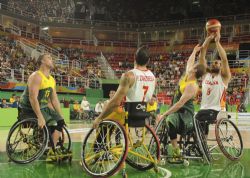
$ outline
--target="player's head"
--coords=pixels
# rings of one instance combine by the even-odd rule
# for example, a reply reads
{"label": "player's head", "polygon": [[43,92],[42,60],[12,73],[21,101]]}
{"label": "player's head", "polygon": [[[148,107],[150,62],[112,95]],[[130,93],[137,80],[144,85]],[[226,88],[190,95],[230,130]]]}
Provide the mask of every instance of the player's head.
{"label": "player's head", "polygon": [[221,69],[221,61],[219,60],[216,60],[212,61],[212,62],[210,66],[210,72],[215,74],[219,74],[219,73]]}
{"label": "player's head", "polygon": [[135,63],[140,66],[146,66],[149,61],[150,58],[149,53],[149,52],[146,46],[140,46],[142,47],[138,48],[135,54]]}
{"label": "player's head", "polygon": [[114,90],[110,90],[109,95],[109,96],[111,100],[115,94],[115,91]]}
{"label": "player's head", "polygon": [[52,58],[50,54],[42,54],[42,56],[41,54],[37,60],[37,64],[38,62],[39,67],[44,66],[48,68],[53,69],[54,68],[54,64]]}
{"label": "player's head", "polygon": [[149,102],[150,105],[152,105],[156,102],[157,98],[156,100],[156,95],[152,95],[152,97]]}
{"label": "player's head", "polygon": [[198,79],[202,77],[206,72],[206,67],[202,64],[197,63],[196,66],[195,64],[191,72],[193,73],[196,79]]}

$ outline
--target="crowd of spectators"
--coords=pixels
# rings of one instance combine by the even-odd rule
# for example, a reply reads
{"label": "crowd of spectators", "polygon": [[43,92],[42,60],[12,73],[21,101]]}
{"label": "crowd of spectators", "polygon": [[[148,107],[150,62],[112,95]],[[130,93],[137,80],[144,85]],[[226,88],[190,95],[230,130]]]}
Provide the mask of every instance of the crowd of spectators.
{"label": "crowd of spectators", "polygon": [[[148,66],[153,72],[157,78],[157,92],[162,94],[158,95],[159,101],[163,100],[164,103],[170,104],[175,92],[178,83],[180,78],[184,71],[186,63],[191,51],[184,51],[180,52],[176,52],[161,54],[153,55]],[[233,73],[231,82],[230,83],[227,95],[227,100],[229,105],[239,105],[244,102],[245,96],[246,86],[248,86],[249,77],[247,73],[241,74],[243,73]],[[118,77],[124,72],[128,70],[133,68],[133,55],[112,54],[108,54],[106,57],[116,73]],[[195,100],[195,103],[199,104],[201,100],[201,91],[199,91]],[[201,88],[201,81],[198,82]]]}
{"label": "crowd of spectators", "polygon": [[37,0],[8,0],[7,3],[11,8],[10,9],[14,8],[20,11],[28,11],[32,16],[39,17],[58,17],[62,19],[71,18],[78,18],[89,20],[100,20],[134,22],[150,22],[172,20],[177,20],[197,18],[198,17],[203,18],[215,16],[222,16],[234,14],[243,14],[249,12],[247,1],[241,1],[241,3],[237,3],[237,1],[231,1],[227,0],[219,2],[214,0],[208,2],[203,0],[198,1],[195,3],[191,3],[188,1],[183,2],[182,0],[169,1],[163,0],[154,1],[140,0],[136,1],[130,0],[125,1],[107,0],[84,0],[80,1],[72,0],[45,0],[41,1]]}
{"label": "crowd of spectators", "polygon": [[23,1],[17,0],[9,0],[7,5],[11,8],[8,10],[17,10],[21,12],[22,11],[28,13],[30,13],[30,16],[41,18],[53,17],[68,18],[74,18],[75,6],[74,0],[42,0],[44,1],[36,0],[21,0]]}
{"label": "crowd of spectators", "polygon": [[[89,56],[84,55],[81,50],[75,49],[66,49],[60,51],[66,54],[63,56],[67,56],[68,62],[67,64],[57,64],[55,68],[52,72],[52,74],[55,78],[59,86],[65,86],[89,88],[97,88],[100,86],[98,78],[103,78],[103,75],[101,71],[100,66],[97,61],[93,55]],[[0,36],[0,78],[2,82],[13,81],[22,82],[26,82],[30,74],[34,71],[38,69],[36,59],[26,55],[19,44],[15,40],[11,39],[6,36]]]}
{"label": "crowd of spectators", "polygon": [[12,96],[8,99],[4,98],[0,99],[0,108],[17,108],[19,104],[20,98],[20,96],[16,96],[16,94],[12,94]]}

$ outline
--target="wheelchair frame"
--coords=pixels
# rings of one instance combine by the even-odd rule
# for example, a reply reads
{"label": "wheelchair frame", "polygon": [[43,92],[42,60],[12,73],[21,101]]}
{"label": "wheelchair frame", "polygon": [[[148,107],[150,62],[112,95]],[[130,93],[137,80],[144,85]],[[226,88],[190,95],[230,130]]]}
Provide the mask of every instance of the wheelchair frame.
{"label": "wheelchair frame", "polygon": [[[47,126],[46,127],[45,125],[43,129],[38,128],[38,123],[36,118],[28,118],[30,119],[17,120],[11,128],[8,135],[6,143],[6,151],[8,156],[10,160],[16,163],[22,164],[26,164],[34,161],[35,160],[40,158],[44,153],[48,147],[48,143],[52,144],[51,148],[55,154],[55,150],[52,137]],[[63,128],[62,137],[59,138],[59,143],[65,141],[65,135],[66,133],[68,140],[68,144],[66,149],[63,145],[59,145],[62,147],[67,150],[67,152],[69,152],[71,147],[71,139],[68,131],[65,126]],[[26,144],[27,148],[19,152],[20,154],[23,153],[23,157],[24,159],[18,159],[12,156],[15,154],[15,150],[18,146],[18,144]],[[32,148],[38,149],[38,150],[27,158],[30,153],[28,153],[29,149],[33,149]],[[56,157],[55,155],[55,159],[59,164],[64,158],[60,156]],[[72,154],[68,154],[68,159],[71,163],[72,158]],[[42,134],[42,143],[41,140],[41,135],[36,138],[36,134]],[[11,141],[12,135],[14,138],[14,140],[12,144]],[[14,149],[13,151],[13,145],[15,144]],[[19,136],[21,138],[18,138],[18,134]],[[15,135],[14,137],[13,135],[14,133]],[[25,155],[26,153],[26,157],[25,159]]]}
{"label": "wheelchair frame", "polygon": [[[83,142],[82,158],[82,165],[85,171],[87,171],[91,176],[104,177],[112,176],[115,173],[119,171],[122,166],[123,168],[122,173],[123,177],[128,177],[125,170],[126,166],[124,162],[125,160],[131,166],[139,170],[147,170],[153,168],[157,168],[156,166],[159,160],[160,156],[160,151],[159,142],[157,137],[155,133],[147,124],[142,128],[142,132],[141,139],[135,142],[131,134],[131,128],[128,124],[128,112],[126,112],[125,121],[125,128],[118,123],[114,121],[110,120],[105,120],[100,123],[99,128],[104,124],[110,124],[117,127],[123,135],[124,140],[124,144],[122,148],[117,147],[120,145],[113,147],[115,148],[110,148],[111,152],[113,149],[113,155],[119,155],[120,152],[121,154],[119,161],[111,169],[105,172],[105,171],[101,173],[97,173],[93,172],[90,168],[89,162],[94,159],[97,159],[101,154],[100,152],[91,154],[90,152],[88,156],[85,152],[89,144],[87,143],[88,139],[93,132],[97,132],[94,138],[94,142],[89,146],[93,149],[99,135],[98,130],[92,128],[88,133],[85,138]],[[156,149],[154,153],[156,155],[152,155],[150,152],[151,147],[145,144],[146,136],[150,132],[150,142],[155,142]],[[147,165],[141,164],[137,162],[130,156],[135,156],[138,160],[140,159],[147,162]],[[137,149],[141,147],[145,150],[144,154],[140,153]],[[114,129],[111,133],[107,132],[107,138],[111,137],[110,134],[114,133]],[[105,150],[101,151],[105,153]],[[105,141],[108,143],[110,141]]]}

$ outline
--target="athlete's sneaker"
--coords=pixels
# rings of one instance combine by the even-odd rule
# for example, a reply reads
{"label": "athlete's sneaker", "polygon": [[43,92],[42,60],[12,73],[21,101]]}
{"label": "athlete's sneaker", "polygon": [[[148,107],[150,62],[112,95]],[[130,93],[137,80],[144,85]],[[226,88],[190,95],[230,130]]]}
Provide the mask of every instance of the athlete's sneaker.
{"label": "athlete's sneaker", "polygon": [[177,148],[173,148],[173,157],[177,158],[181,157],[180,148],[178,146]]}
{"label": "athlete's sneaker", "polygon": [[172,159],[169,160],[170,163],[177,164],[184,162],[183,161],[180,150],[180,148],[173,148],[173,155]]}
{"label": "athlete's sneaker", "polygon": [[59,159],[61,160],[65,160],[69,158],[70,157],[72,157],[72,152],[67,150],[67,149],[56,148],[54,152],[52,148],[50,148],[47,154],[46,162],[47,161],[57,161]]}

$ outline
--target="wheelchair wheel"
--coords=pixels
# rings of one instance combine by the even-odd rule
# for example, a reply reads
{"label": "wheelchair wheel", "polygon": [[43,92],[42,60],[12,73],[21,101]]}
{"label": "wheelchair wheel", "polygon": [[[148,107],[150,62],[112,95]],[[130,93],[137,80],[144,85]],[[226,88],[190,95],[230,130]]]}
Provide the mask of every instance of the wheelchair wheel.
{"label": "wheelchair wheel", "polygon": [[180,137],[179,146],[183,151],[184,158],[185,156],[192,157],[202,157],[202,154],[199,148],[199,145],[197,143],[197,139],[196,135],[194,131],[191,131],[193,132],[186,134],[188,135],[181,135]]}
{"label": "wheelchair wheel", "polygon": [[230,120],[226,118],[223,118],[217,121],[215,129],[216,139],[221,150],[224,155],[229,159],[233,161],[234,160],[238,160],[242,156],[243,150],[243,143],[241,135],[236,125]]}
{"label": "wheelchair wheel", "polygon": [[122,164],[125,160],[128,152],[128,141],[126,133],[123,127],[119,124],[113,121],[102,121],[97,129],[91,129],[87,134],[83,142],[82,151],[82,163],[83,167],[91,176],[98,177],[106,177],[111,176],[121,168]]}
{"label": "wheelchair wheel", "polygon": [[47,146],[48,142],[48,131],[46,126],[42,129],[38,129],[38,124],[36,119],[26,119],[15,123],[10,130],[10,131],[7,138],[6,149],[7,154],[10,159],[14,162],[22,164],[26,164],[31,162],[39,158],[44,152]]}
{"label": "wheelchair wheel", "polygon": [[[152,129],[151,127],[146,124],[145,127],[139,128],[135,128],[136,135],[133,131],[133,128],[130,128],[130,132],[129,135],[131,135],[131,140],[133,145],[130,145],[129,150],[144,156],[149,159],[150,159],[151,156],[157,163],[160,159],[160,146],[159,141],[155,133]],[[130,166],[134,168],[142,171],[150,169],[154,167],[155,166],[154,162],[147,160],[133,154],[129,153],[126,159],[126,161]]]}
{"label": "wheelchair wheel", "polygon": [[197,140],[199,147],[200,150],[203,156],[203,158],[207,164],[210,164],[212,158],[211,157],[208,146],[207,144],[204,130],[203,130],[200,122],[196,119],[194,119],[195,133],[196,131],[197,136]]}
{"label": "wheelchair wheel", "polygon": [[168,148],[170,140],[168,134],[168,127],[167,123],[165,119],[162,119],[158,124],[156,127],[156,131],[155,131],[157,136],[159,140],[160,145],[160,149],[161,155],[166,156],[168,156]]}
{"label": "wheelchair wheel", "polygon": [[71,147],[71,140],[70,135],[66,127],[64,126],[63,125],[62,134],[60,138],[59,136],[59,140],[57,144],[57,145],[61,147],[61,149],[66,151],[70,151]]}

